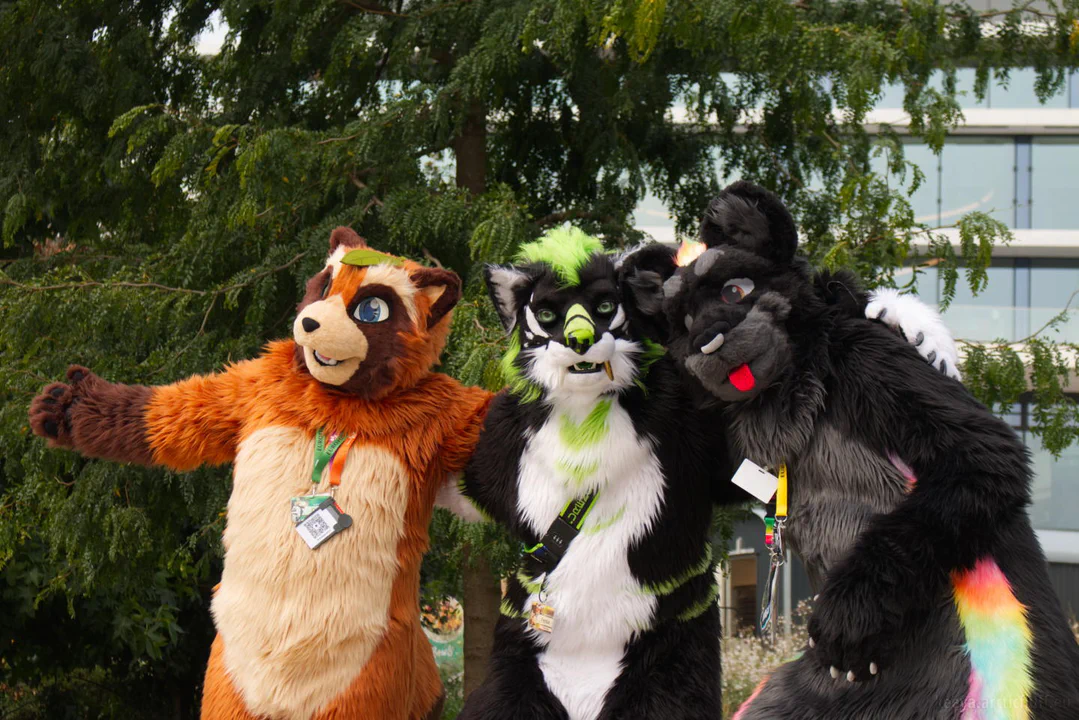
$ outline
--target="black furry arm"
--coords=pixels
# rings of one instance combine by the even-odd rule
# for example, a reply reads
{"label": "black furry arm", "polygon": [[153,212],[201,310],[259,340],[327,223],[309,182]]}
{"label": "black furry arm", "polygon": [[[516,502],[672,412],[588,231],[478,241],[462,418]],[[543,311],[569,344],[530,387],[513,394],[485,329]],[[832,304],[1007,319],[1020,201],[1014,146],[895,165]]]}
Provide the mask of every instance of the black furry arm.
{"label": "black furry arm", "polygon": [[527,424],[522,417],[525,413],[517,397],[504,390],[495,396],[491,403],[476,447],[465,469],[461,489],[480,511],[492,519],[504,524],[513,532],[517,532],[520,524],[517,509],[519,463],[525,448]]}
{"label": "black furry arm", "polygon": [[969,569],[980,559],[994,554],[1024,520],[1031,479],[1026,450],[1014,431],[975,400],[963,387],[927,365],[913,348],[897,341],[883,328],[862,320],[837,333],[834,372],[829,390],[829,411],[844,430],[878,452],[902,460],[914,472],[911,492],[893,511],[875,516],[850,553],[831,572],[810,628],[824,662],[863,677],[870,664],[886,663],[902,626],[921,609],[941,600],[953,572]]}

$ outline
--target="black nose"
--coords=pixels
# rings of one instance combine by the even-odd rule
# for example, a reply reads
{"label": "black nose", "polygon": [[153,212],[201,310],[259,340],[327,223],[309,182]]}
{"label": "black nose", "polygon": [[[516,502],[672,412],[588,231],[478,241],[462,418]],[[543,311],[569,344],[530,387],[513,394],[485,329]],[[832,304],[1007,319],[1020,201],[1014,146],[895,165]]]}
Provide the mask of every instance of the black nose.
{"label": "black nose", "polygon": [[309,317],[303,319],[301,323],[304,330],[309,333],[314,331],[318,329],[320,325],[317,321]]}
{"label": "black nose", "polygon": [[583,354],[587,352],[593,344],[591,339],[585,338],[579,339],[575,337],[571,337],[566,340],[567,346],[579,354]]}

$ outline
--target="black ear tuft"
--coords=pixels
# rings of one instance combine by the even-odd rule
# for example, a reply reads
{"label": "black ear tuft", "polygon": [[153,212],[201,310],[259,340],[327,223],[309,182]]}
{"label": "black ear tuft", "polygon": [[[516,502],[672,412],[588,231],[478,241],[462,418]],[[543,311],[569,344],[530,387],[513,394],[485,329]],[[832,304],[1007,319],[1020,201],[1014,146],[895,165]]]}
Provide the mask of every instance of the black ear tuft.
{"label": "black ear tuft", "polygon": [[675,248],[657,243],[653,243],[639,247],[620,256],[616,261],[620,282],[624,286],[626,299],[632,307],[642,314],[648,316],[658,316],[662,314],[663,291],[663,283],[677,271]]}
{"label": "black ear tuft", "polygon": [[767,258],[778,265],[786,265],[792,260],[797,249],[797,231],[792,217],[780,199],[773,193],[757,185],[744,181],[738,181],[725,188],[710,204],[701,225],[700,239],[709,247],[733,246]]}
{"label": "black ear tuft", "polygon": [[484,276],[490,297],[506,332],[510,332],[516,324],[518,311],[523,303],[522,295],[529,285],[531,278],[528,274],[512,266],[488,265],[484,269]]}

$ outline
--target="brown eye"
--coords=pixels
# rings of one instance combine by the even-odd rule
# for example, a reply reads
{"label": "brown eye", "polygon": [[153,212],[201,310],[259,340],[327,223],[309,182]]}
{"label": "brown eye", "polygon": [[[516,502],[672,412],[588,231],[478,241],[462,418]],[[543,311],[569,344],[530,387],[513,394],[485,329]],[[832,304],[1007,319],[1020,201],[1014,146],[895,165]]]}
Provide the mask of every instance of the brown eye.
{"label": "brown eye", "polygon": [[721,292],[721,300],[725,303],[734,304],[739,302],[753,292],[754,288],[754,284],[752,280],[745,278],[738,278],[727,281]]}
{"label": "brown eye", "polygon": [[321,296],[323,299],[326,298],[332,285],[332,274],[325,282],[322,291]]}

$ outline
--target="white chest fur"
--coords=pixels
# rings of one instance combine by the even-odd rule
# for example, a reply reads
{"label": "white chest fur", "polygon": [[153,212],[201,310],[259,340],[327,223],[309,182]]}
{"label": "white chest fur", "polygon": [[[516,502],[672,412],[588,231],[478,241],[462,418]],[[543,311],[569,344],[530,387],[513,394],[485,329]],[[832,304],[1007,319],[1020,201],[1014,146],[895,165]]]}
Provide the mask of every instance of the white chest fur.
{"label": "white chest fur", "polygon": [[339,693],[361,672],[387,627],[393,581],[397,571],[397,546],[402,534],[408,498],[408,473],[399,460],[382,448],[355,445],[349,454],[336,497],[343,510],[354,518],[353,526],[312,552],[297,533],[289,516],[289,498],[310,491],[314,441],[299,428],[271,427],[252,433],[238,448],[224,540],[226,551],[222,582],[212,604],[213,617],[224,642],[225,666],[253,714],[286,720],[305,720]]}
{"label": "white chest fur", "polygon": [[647,532],[661,509],[664,485],[663,473],[648,440],[638,437],[627,413],[613,401],[605,421],[606,431],[592,442],[579,442],[590,437],[586,429],[570,427],[568,434],[563,416],[579,424],[591,408],[576,412],[554,408],[549,421],[529,439],[520,463],[518,511],[540,537],[569,500],[596,488],[600,492],[583,528],[548,581],[546,603],[554,608],[554,631],[550,634],[532,631],[537,642],[546,646],[538,660],[548,686],[568,711],[571,720],[594,720],[602,709],[604,697],[620,673],[625,646],[634,634],[649,626],[657,601],[633,577],[628,564],[628,548]]}

